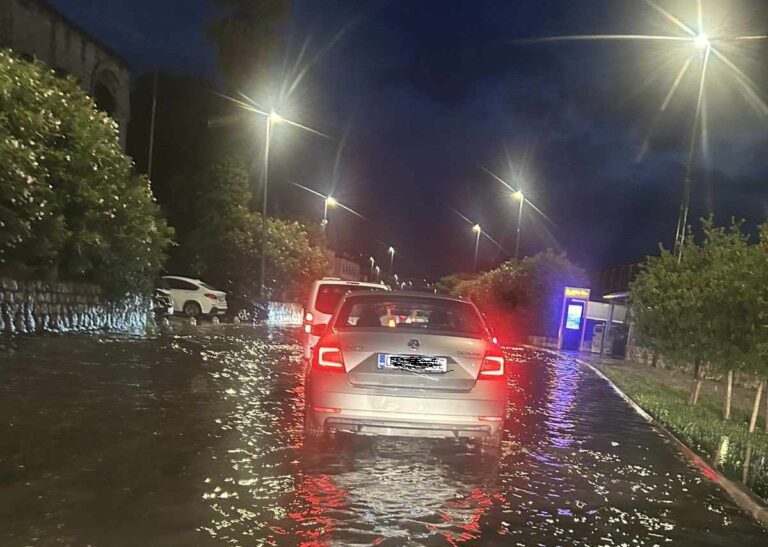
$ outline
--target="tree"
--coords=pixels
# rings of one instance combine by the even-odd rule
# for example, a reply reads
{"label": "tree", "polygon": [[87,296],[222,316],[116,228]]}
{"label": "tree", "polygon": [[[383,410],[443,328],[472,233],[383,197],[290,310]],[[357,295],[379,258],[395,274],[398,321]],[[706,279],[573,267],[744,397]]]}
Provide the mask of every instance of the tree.
{"label": "tree", "polygon": [[[258,292],[261,239],[261,214],[249,212],[248,205],[251,201],[248,173],[242,163],[235,159],[229,158],[215,163],[199,175],[193,186],[199,189],[193,199],[195,205],[192,209],[197,223],[183,243],[179,252],[179,262],[184,270],[230,292],[242,295],[255,296]],[[267,223],[267,260],[266,285],[273,296],[288,295],[292,298],[301,298],[311,282],[327,272],[329,264],[322,247],[313,242],[306,226],[298,222],[269,217]]]}
{"label": "tree", "polygon": [[457,295],[459,287],[462,283],[475,279],[478,275],[473,273],[452,273],[444,276],[435,283],[436,290],[440,293],[451,295]]}
{"label": "tree", "polygon": [[199,191],[197,184],[206,184],[200,174],[222,158],[234,156],[245,159],[250,151],[245,148],[253,144],[251,139],[244,137],[253,123],[253,117],[234,110],[231,104],[215,94],[209,84],[202,80],[165,72],[143,74],[137,81],[131,95],[132,117],[128,127],[128,152],[135,159],[138,172],[149,173],[148,158],[155,76],[157,76],[157,104],[155,124],[151,185],[158,202],[170,224],[175,228],[179,240],[184,240],[197,223],[194,199]]}
{"label": "tree", "polygon": [[231,88],[248,94],[263,80],[268,71],[271,55],[278,42],[280,27],[285,21],[290,13],[290,3],[286,0],[211,0],[224,10],[224,14],[213,22],[209,28],[209,35],[217,46],[219,68]]}
{"label": "tree", "polygon": [[508,261],[496,269],[459,284],[455,290],[460,294],[470,297],[487,317],[497,334],[505,340],[516,341],[524,340],[528,335],[555,337],[558,330],[564,286],[582,286],[587,283],[586,273],[567,259],[565,255],[549,250],[519,261]]}
{"label": "tree", "polygon": [[111,293],[146,290],[165,258],[164,252],[172,233],[160,216],[147,180],[133,173],[131,160],[119,149],[116,122],[97,110],[93,100],[82,92],[74,78],[61,79],[43,65],[19,60],[7,51],[0,51],[0,228],[0,266],[31,277],[95,282]]}
{"label": "tree", "polygon": [[[723,418],[727,420],[730,416],[733,370],[753,370],[762,362],[758,350],[762,332],[757,327],[760,323],[758,295],[762,290],[762,278],[757,272],[765,269],[765,256],[760,247],[750,245],[740,223],[732,222],[728,228],[715,227],[711,219],[703,219],[703,241],[699,244],[690,235],[680,260],[662,248],[659,257],[649,257],[641,273],[631,287],[633,316],[637,341],[642,345],[650,346],[677,363],[694,363],[694,382],[689,403],[695,404],[700,386],[701,365],[706,363],[727,374]],[[763,266],[759,267],[762,254]]]}

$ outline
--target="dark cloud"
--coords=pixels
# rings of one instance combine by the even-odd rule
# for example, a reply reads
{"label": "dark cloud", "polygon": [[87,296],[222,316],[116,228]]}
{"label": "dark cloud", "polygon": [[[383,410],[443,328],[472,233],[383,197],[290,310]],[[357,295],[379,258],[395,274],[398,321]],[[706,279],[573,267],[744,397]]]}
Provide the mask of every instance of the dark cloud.
{"label": "dark cloud", "polygon": [[[549,246],[561,247],[587,266],[596,267],[638,259],[672,239],[678,212],[696,88],[694,68],[662,116],[658,111],[685,57],[673,47],[632,43],[591,43],[521,44],[517,39],[562,34],[676,32],[645,3],[635,0],[451,0],[328,1],[297,0],[289,30],[289,58],[311,34],[310,50],[321,50],[346,24],[355,23],[340,43],[309,72],[293,102],[298,116],[337,136],[348,132],[335,192],[372,220],[366,224],[334,212],[336,246],[365,249],[385,259],[383,242],[394,244],[409,261],[402,268],[434,274],[470,268],[473,239],[468,226],[447,208],[456,207],[511,249],[515,225],[515,211],[508,192],[479,168],[482,163],[508,178],[520,174],[519,184],[556,224],[554,228],[527,209],[523,229],[523,251],[532,253]],[[764,156],[768,140],[765,122],[749,105],[729,71],[713,63],[712,84],[707,90],[708,154],[700,154],[694,176],[693,219],[713,212],[717,218],[746,217],[751,227],[765,218],[768,193]],[[114,17],[143,35],[164,36],[162,61],[186,69],[192,55],[211,61],[210,45],[189,29],[203,28],[207,16],[205,0],[193,0],[175,22],[166,4],[139,0],[126,4],[117,0],[99,2],[99,17]],[[322,190],[333,188],[332,173],[337,144],[283,131],[274,148],[274,181],[297,180]],[[761,0],[728,0],[704,3],[724,32],[761,31],[768,27],[768,6]],[[729,48],[760,89],[768,89],[768,71],[764,70],[768,44]],[[276,182],[273,195],[283,210],[308,216],[307,202]],[[658,0],[688,22],[695,21],[694,1]],[[485,267],[504,255],[484,242],[481,261]],[[146,53],[126,38],[122,47],[144,66]],[[646,154],[637,162],[645,137],[650,134]],[[74,0],[57,0],[57,4],[75,6]]]}

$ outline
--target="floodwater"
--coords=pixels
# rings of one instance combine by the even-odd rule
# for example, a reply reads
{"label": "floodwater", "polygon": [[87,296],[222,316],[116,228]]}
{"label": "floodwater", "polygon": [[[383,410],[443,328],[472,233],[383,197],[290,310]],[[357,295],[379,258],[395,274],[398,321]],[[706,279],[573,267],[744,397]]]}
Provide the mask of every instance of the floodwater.
{"label": "floodwater", "polygon": [[453,545],[462,543],[490,545],[768,545],[768,535],[696,469],[684,462],[672,446],[597,376],[572,361],[522,349],[511,351],[510,401],[505,438],[499,455],[486,453],[471,443],[447,440],[339,437],[305,445],[303,437],[303,368],[294,332],[230,325],[206,325],[147,338],[108,338],[81,336],[0,338],[0,545],[345,545]]}

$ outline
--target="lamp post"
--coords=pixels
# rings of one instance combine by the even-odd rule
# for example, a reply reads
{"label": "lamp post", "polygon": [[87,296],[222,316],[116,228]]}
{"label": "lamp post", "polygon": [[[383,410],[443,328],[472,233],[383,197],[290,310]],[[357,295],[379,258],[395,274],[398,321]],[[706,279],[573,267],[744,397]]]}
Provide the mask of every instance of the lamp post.
{"label": "lamp post", "polygon": [[392,275],[393,273],[393,267],[395,251],[394,247],[390,246],[387,251],[389,255],[390,260],[389,263],[389,274]]}
{"label": "lamp post", "polygon": [[324,199],[324,203],[323,218],[321,222],[322,231],[324,236],[326,235],[326,231],[328,222],[328,210],[329,206],[332,207],[337,205],[337,200],[331,196],[329,196]]}
{"label": "lamp post", "polygon": [[374,281],[374,272],[375,260],[373,256],[371,256],[370,258],[369,256],[370,270],[370,281]]}
{"label": "lamp post", "polygon": [[375,266],[376,280],[378,282],[380,282],[381,278],[381,270],[379,266]]}
{"label": "lamp post", "polygon": [[268,189],[269,169],[269,158],[272,128],[273,124],[279,123],[284,120],[279,114],[272,112],[266,116],[266,129],[263,167],[262,210],[261,227],[260,231],[261,241],[260,273],[259,282],[259,297],[263,299],[265,295],[266,250],[267,246],[266,236],[267,230]]}
{"label": "lamp post", "polygon": [[512,194],[513,199],[519,202],[518,210],[518,214],[516,234],[516,240],[514,257],[517,261],[519,255],[519,251],[521,232],[521,223],[522,217],[523,207],[525,200],[524,195],[522,191],[518,190]]}
{"label": "lamp post", "polygon": [[478,255],[479,249],[479,245],[480,237],[482,233],[482,229],[479,224],[475,224],[471,229],[476,233],[476,237],[474,253],[473,269],[473,273],[477,272]]}

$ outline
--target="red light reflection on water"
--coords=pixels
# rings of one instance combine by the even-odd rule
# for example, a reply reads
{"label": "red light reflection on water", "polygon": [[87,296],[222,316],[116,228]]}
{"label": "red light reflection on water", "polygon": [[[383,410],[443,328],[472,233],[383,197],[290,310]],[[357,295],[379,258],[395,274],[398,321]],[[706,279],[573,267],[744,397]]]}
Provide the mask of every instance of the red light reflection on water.
{"label": "red light reflection on water", "polygon": [[334,511],[346,509],[349,505],[349,494],[335,485],[332,476],[324,474],[318,475],[305,475],[296,491],[296,499],[295,504],[298,508],[287,515],[296,525],[294,529],[294,537],[308,539],[300,545],[328,545],[328,540],[320,541],[323,536],[328,536],[341,521],[329,515]]}

